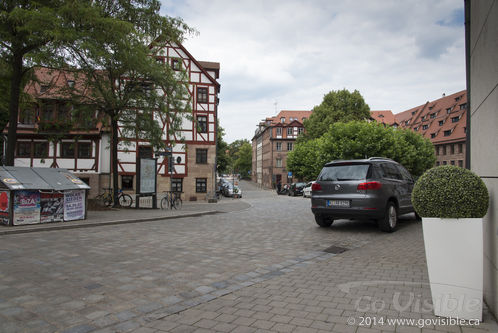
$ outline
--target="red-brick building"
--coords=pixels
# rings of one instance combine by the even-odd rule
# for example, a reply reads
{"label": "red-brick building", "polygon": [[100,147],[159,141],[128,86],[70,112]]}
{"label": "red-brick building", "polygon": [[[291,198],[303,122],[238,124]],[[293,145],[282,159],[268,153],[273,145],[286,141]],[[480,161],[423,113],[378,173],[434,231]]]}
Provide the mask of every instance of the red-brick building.
{"label": "red-brick building", "polygon": [[297,136],[304,131],[303,121],[311,115],[312,111],[295,111],[283,110],[275,116],[267,118],[259,123],[258,127],[252,140],[253,151],[252,166],[252,180],[263,187],[272,188],[279,182],[283,184],[289,184],[297,180],[289,174],[287,167],[287,153],[293,150]]}
{"label": "red-brick building", "polygon": [[431,140],[434,145],[437,159],[436,165],[456,165],[465,168],[466,140],[467,126],[466,122],[467,112],[467,93],[465,89],[461,91],[441,98],[418,106],[394,115],[397,122],[401,128],[408,128],[421,134],[425,137]]}

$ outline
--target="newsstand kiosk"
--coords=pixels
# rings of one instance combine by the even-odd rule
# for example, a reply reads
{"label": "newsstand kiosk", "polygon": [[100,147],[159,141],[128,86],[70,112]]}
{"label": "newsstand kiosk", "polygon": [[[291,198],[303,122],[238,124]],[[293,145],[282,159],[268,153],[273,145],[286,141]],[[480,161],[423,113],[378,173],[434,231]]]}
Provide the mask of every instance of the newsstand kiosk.
{"label": "newsstand kiosk", "polygon": [[66,169],[52,168],[37,168],[0,166],[0,224],[11,226],[42,223],[81,220],[86,218],[86,203],[87,193],[90,187]]}

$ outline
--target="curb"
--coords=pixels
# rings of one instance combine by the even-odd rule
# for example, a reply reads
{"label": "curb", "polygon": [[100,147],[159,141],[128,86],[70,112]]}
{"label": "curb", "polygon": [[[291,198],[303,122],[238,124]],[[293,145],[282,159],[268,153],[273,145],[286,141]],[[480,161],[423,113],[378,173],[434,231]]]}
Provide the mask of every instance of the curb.
{"label": "curb", "polygon": [[[149,222],[161,220],[166,220],[178,218],[196,217],[200,216],[217,214],[225,212],[214,210],[209,211],[205,211],[173,215],[159,217],[143,218],[131,220],[130,219],[122,220],[116,220],[96,222],[80,222],[76,224],[71,224],[71,222],[58,222],[39,227],[41,225],[24,226],[27,228],[20,229],[4,230],[0,230],[0,235],[19,234],[45,231],[62,230],[67,229],[86,228],[107,225],[127,224],[134,223]],[[14,228],[12,227],[4,227],[7,228]],[[16,227],[22,227],[21,225]]]}

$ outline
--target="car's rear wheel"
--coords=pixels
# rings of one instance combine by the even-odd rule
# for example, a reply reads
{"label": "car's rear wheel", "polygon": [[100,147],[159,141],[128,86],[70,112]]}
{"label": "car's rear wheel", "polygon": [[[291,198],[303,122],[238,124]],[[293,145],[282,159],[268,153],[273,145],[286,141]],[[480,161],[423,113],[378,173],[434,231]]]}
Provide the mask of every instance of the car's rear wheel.
{"label": "car's rear wheel", "polygon": [[384,231],[385,232],[391,232],[395,231],[396,228],[398,223],[398,212],[396,204],[392,201],[389,201],[387,204],[384,217],[378,221],[380,230]]}
{"label": "car's rear wheel", "polygon": [[315,220],[317,224],[321,227],[329,227],[332,225],[333,221],[333,219],[329,217],[322,215],[318,214],[316,215],[315,216]]}

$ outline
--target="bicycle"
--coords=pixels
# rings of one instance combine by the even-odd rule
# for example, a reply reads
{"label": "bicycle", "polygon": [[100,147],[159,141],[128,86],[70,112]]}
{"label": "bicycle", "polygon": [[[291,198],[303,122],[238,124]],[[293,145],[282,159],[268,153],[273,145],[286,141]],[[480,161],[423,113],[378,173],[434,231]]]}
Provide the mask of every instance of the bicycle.
{"label": "bicycle", "polygon": [[[95,197],[97,198],[95,199],[101,200],[105,206],[110,207],[113,205],[113,189],[111,188],[103,188],[104,192]],[[129,207],[132,205],[133,201],[132,197],[128,194],[124,193],[122,189],[118,189],[118,204],[122,207]]]}
{"label": "bicycle", "polygon": [[168,209],[166,208],[173,209],[181,209],[182,205],[181,192],[173,191],[164,191],[164,197],[162,198],[160,203],[161,209]]}

